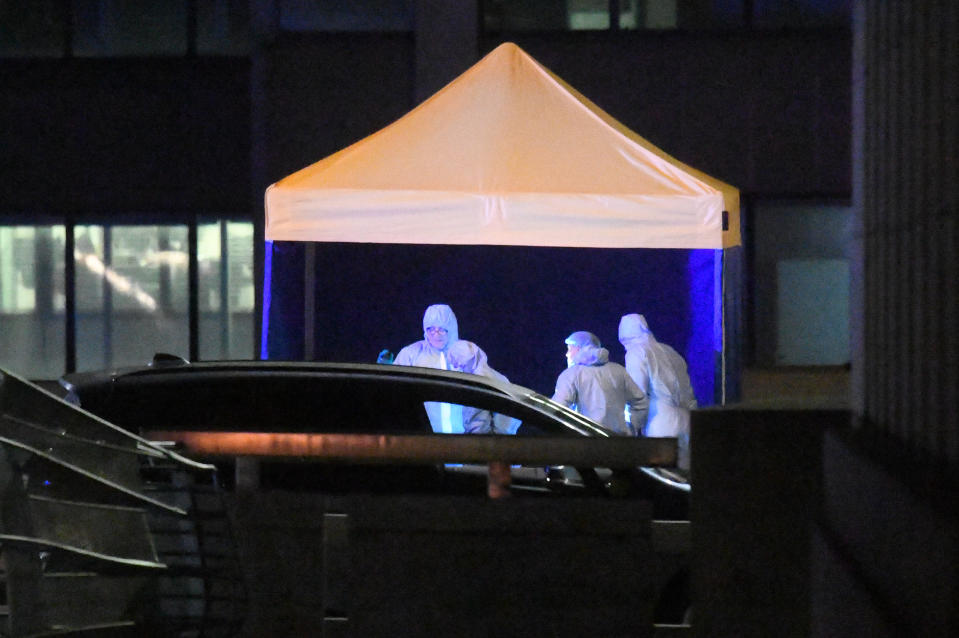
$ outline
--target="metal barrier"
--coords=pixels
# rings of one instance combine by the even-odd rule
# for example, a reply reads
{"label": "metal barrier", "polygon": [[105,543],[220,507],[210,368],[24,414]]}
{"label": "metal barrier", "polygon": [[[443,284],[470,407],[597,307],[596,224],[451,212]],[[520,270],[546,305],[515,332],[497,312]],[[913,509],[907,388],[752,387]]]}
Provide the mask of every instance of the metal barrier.
{"label": "metal barrier", "polygon": [[476,463],[489,465],[488,495],[500,498],[508,493],[509,473],[503,467],[510,464],[545,465],[599,466],[616,469],[643,466],[675,466],[677,457],[677,440],[673,438],[649,438],[627,437],[595,438],[577,437],[453,436],[436,434],[418,435],[385,435],[345,434],[176,431],[152,431],[144,433],[147,438],[175,444],[187,453],[203,458],[229,457],[238,459],[238,484],[251,488],[256,488],[257,468],[251,461],[269,459],[309,461],[404,464],[437,463]]}
{"label": "metal barrier", "polygon": [[165,447],[129,433],[79,409],[18,376],[0,370],[0,595],[0,634],[6,636],[85,635],[233,636],[242,622],[245,593],[235,549],[216,480],[215,466],[194,462]]}
{"label": "metal barrier", "polygon": [[[653,618],[667,589],[683,587],[690,544],[690,522],[683,520],[655,520],[649,502],[612,498],[556,498],[510,499],[510,467],[517,464],[620,468],[676,465],[676,439],[418,435],[374,435],[173,431],[151,431],[144,436],[173,444],[197,458],[234,460],[237,467],[236,515],[244,538],[242,550],[256,599],[271,603],[251,606],[251,623],[244,636],[257,635],[272,626],[307,627],[296,635],[338,636],[393,635],[394,630],[416,634],[457,631],[465,635],[518,634],[668,636],[687,635],[691,627],[682,620],[657,624]],[[256,487],[259,462],[286,461],[307,467],[448,464],[488,466],[487,499],[458,496],[361,493],[328,494],[270,492]],[[454,590],[475,587],[480,593],[476,601],[458,602]],[[620,600],[621,593],[605,594],[618,588],[635,590],[636,601]],[[588,618],[579,607],[604,609],[605,618]],[[429,620],[412,629],[402,623],[417,614]],[[569,603],[559,601],[568,580],[572,592]],[[296,548],[296,559],[290,562],[281,548]],[[574,593],[577,581],[587,589]]]}

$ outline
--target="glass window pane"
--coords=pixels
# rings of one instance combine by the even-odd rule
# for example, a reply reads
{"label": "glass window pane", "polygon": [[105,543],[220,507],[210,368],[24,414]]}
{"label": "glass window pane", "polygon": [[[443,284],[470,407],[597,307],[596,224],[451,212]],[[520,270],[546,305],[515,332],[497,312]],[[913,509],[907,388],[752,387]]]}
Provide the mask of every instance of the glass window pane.
{"label": "glass window pane", "polygon": [[620,10],[619,25],[620,29],[646,29],[653,30],[674,29],[678,27],[679,14],[678,0],[620,0],[619,5]]}
{"label": "glass window pane", "polygon": [[181,56],[187,53],[187,23],[186,0],[169,0],[162,2],[119,0],[73,0],[74,40],[74,55],[87,57],[110,56],[166,55]]}
{"label": "glass window pane", "polygon": [[778,292],[776,306],[777,326],[776,365],[844,365],[850,362],[849,324],[849,295],[850,269],[848,259],[782,259],[777,264],[776,283]]}
{"label": "glass window pane", "polygon": [[198,226],[198,243],[199,293],[198,297],[199,309],[200,313],[217,312],[221,307],[221,257],[222,253],[221,240],[222,222],[203,224]]}
{"label": "glass window pane", "polygon": [[113,293],[113,307],[118,310],[154,310],[158,308],[183,313],[187,312],[188,296],[188,284],[187,271],[188,263],[187,228],[183,226],[134,226],[130,227],[112,227],[110,262],[114,278],[110,282]]}
{"label": "glass window pane", "polygon": [[63,304],[64,278],[63,260],[56,257],[63,254],[65,241],[65,230],[63,226],[0,226],[0,366],[16,374],[32,379],[55,379],[64,372],[65,348]]}
{"label": "glass window pane", "polygon": [[63,55],[66,38],[66,13],[61,0],[6,0],[0,3],[0,57],[59,57]]}
{"label": "glass window pane", "polygon": [[80,370],[148,363],[155,352],[168,352],[188,358],[189,351],[187,227],[183,226],[118,226],[114,227],[78,227],[76,231],[77,311],[77,365]]}
{"label": "glass window pane", "polygon": [[253,226],[248,222],[221,222],[203,224],[198,227],[199,306],[200,318],[200,357],[205,360],[228,359],[252,359],[255,353],[254,336]]}
{"label": "glass window pane", "polygon": [[568,28],[572,30],[601,30],[610,29],[609,0],[568,0],[569,23]]}
{"label": "glass window pane", "polygon": [[251,48],[251,31],[249,5],[249,0],[197,0],[197,52],[201,55],[225,55],[240,56],[248,54]]}
{"label": "glass window pane", "polygon": [[[844,276],[841,263],[849,263],[852,213],[848,206],[821,202],[775,201],[755,201],[750,216],[752,223],[752,333],[751,338],[755,346],[755,364],[762,366],[773,366],[797,361],[807,355],[809,364],[816,356],[821,358],[818,364],[833,363],[824,358],[823,344],[828,343],[833,355],[848,338],[848,287],[840,286],[827,295],[817,290],[817,285],[838,280]],[[806,303],[822,305],[815,313],[786,317],[778,315],[777,308],[790,308],[792,314]],[[823,330],[822,338],[829,337],[828,341],[813,342],[807,338],[810,329]],[[806,355],[799,355],[795,347],[808,349]],[[793,305],[783,305],[784,299]]]}
{"label": "glass window pane", "polygon": [[33,312],[35,305],[35,227],[0,227],[0,312],[7,314],[20,314]]}
{"label": "glass window pane", "polygon": [[104,231],[102,227],[96,226],[77,226],[74,231],[75,235],[75,287],[76,303],[78,312],[97,311],[101,308],[103,303],[104,271]]}
{"label": "glass window pane", "polygon": [[228,233],[230,274],[229,289],[230,307],[232,311],[252,312],[254,307],[253,252],[253,223],[227,223]]}
{"label": "glass window pane", "polygon": [[[483,4],[484,29],[491,31],[593,30],[606,30],[612,27],[609,0],[486,0]],[[701,0],[686,2],[675,0],[619,0],[619,29],[674,29],[680,26],[687,28],[728,28],[742,25],[743,0]]]}
{"label": "glass window pane", "polygon": [[412,12],[409,0],[326,0],[319,2],[312,0],[278,0],[281,28],[290,31],[407,31],[412,30]]}

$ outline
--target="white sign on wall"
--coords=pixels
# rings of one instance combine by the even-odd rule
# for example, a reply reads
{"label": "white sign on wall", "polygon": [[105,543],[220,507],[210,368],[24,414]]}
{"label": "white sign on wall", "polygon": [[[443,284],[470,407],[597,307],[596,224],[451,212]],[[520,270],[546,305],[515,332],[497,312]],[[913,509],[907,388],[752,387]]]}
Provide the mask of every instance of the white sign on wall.
{"label": "white sign on wall", "polygon": [[844,259],[794,259],[778,261],[777,268],[777,341],[776,359],[778,365],[843,365],[850,361],[849,330],[849,262]]}

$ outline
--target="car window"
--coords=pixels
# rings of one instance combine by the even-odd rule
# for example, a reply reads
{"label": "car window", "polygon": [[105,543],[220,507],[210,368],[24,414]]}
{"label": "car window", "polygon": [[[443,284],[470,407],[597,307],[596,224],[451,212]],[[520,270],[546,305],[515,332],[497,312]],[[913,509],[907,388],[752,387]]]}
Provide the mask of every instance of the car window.
{"label": "car window", "polygon": [[423,406],[427,413],[433,432],[438,433],[461,434],[491,434],[514,435],[522,424],[522,420],[504,413],[492,410],[487,407],[479,407],[467,405],[438,402],[424,402]]}
{"label": "car window", "polygon": [[408,433],[429,433],[430,427],[422,402],[404,395],[400,388],[391,391],[382,384],[372,384],[361,380],[317,379],[304,375],[296,376],[217,374],[170,376],[121,379],[106,393],[96,396],[79,395],[80,406],[112,422],[130,429],[171,429],[249,431]]}
{"label": "car window", "polygon": [[433,432],[458,434],[467,433],[530,436],[543,435],[563,436],[576,434],[572,429],[564,426],[562,420],[538,413],[519,403],[512,405],[497,402],[495,408],[488,404],[468,405],[437,402],[424,402],[423,406],[431,425]]}

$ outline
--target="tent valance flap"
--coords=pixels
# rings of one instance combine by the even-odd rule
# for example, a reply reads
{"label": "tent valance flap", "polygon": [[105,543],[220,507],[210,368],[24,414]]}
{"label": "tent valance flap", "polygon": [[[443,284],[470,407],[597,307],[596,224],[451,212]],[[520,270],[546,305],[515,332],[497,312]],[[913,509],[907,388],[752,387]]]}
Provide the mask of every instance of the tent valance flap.
{"label": "tent valance flap", "polygon": [[[269,240],[382,243],[556,246],[607,248],[722,248],[723,201],[720,194],[681,197],[535,193],[489,195],[455,192],[395,190],[386,191],[326,190],[280,190],[272,186],[267,193]],[[640,219],[633,212],[639,207],[646,212]]]}

